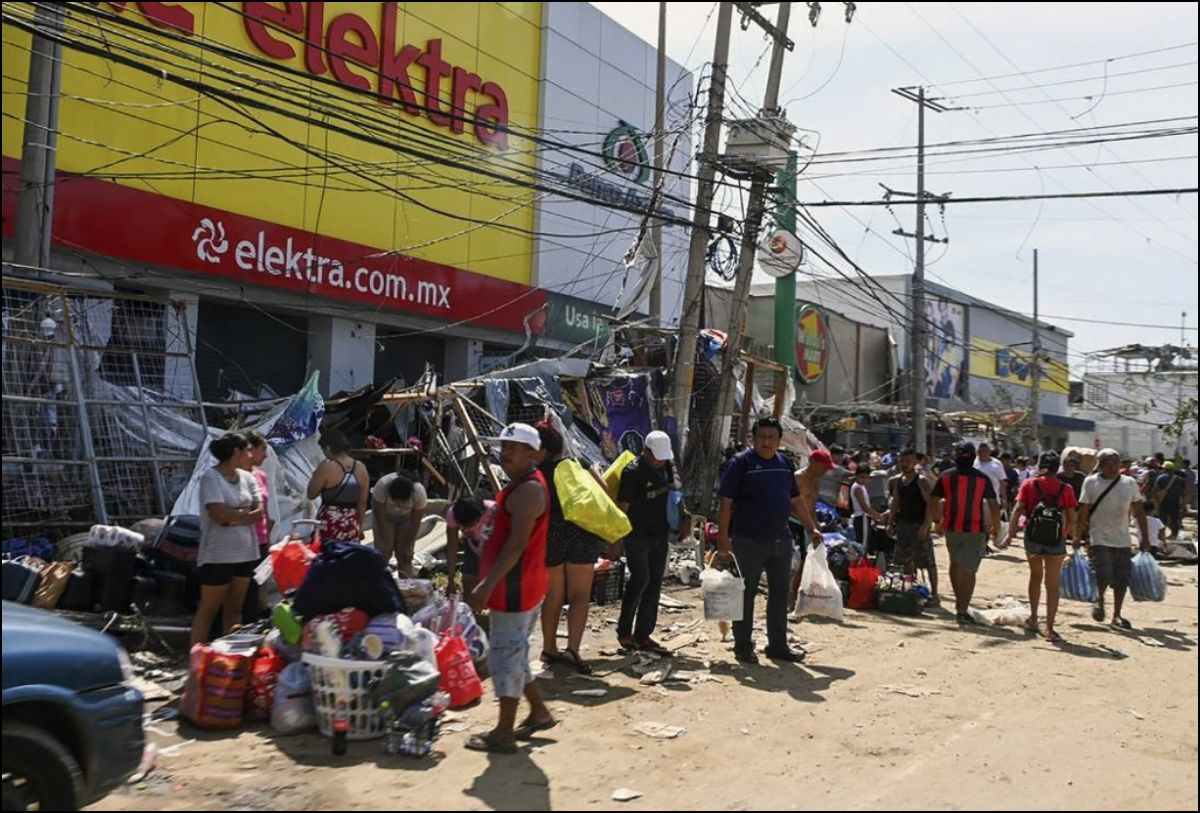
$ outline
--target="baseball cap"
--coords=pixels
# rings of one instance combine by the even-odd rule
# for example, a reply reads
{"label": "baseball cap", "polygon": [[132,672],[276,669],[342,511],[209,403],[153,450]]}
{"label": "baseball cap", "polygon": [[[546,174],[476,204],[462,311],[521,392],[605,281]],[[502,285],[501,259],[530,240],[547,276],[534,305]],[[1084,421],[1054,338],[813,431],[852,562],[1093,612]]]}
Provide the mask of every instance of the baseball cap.
{"label": "baseball cap", "polygon": [[499,443],[506,442],[512,442],[525,444],[536,450],[541,450],[541,439],[537,430],[529,424],[518,422],[514,422],[505,427],[498,436],[485,438],[486,440]]}
{"label": "baseball cap", "polygon": [[1173,472],[1177,470],[1177,464],[1173,461],[1166,461],[1163,465],[1165,470]]}
{"label": "baseball cap", "polygon": [[659,461],[672,461],[674,457],[669,436],[665,432],[659,431],[653,431],[645,436],[645,447],[651,451],[655,459]]}
{"label": "baseball cap", "polygon": [[829,469],[836,468],[830,452],[825,449],[817,449],[810,453],[809,458],[809,463],[816,462],[822,464]]}
{"label": "baseball cap", "polygon": [[968,441],[964,441],[955,445],[954,450],[956,459],[960,459],[974,458],[976,455],[976,448],[974,443]]}

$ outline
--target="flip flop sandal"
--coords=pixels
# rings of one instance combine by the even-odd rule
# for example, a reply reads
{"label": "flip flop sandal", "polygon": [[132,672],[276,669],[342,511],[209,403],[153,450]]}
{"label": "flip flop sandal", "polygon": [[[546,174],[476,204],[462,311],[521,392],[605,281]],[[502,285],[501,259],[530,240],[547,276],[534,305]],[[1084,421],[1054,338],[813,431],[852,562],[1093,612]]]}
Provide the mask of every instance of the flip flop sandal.
{"label": "flip flop sandal", "polygon": [[559,662],[569,665],[579,674],[586,675],[591,675],[592,671],[591,667],[583,661],[577,650],[567,649],[560,653]]}
{"label": "flip flop sandal", "polygon": [[557,663],[561,663],[569,660],[562,651],[547,652],[543,651],[540,656],[540,661],[544,664],[548,665]]}
{"label": "flip flop sandal", "polygon": [[1064,639],[1055,631],[1050,630],[1046,632],[1043,637],[1048,642],[1057,643],[1055,642],[1060,642]]}
{"label": "flip flop sandal", "polygon": [[488,753],[513,754],[517,753],[518,749],[515,744],[505,744],[497,742],[486,735],[476,734],[468,738],[465,744],[466,749]]}
{"label": "flip flop sandal", "polygon": [[1029,632],[1038,633],[1039,629],[1036,621],[1032,619],[1027,619],[1024,623],[1024,629]]}
{"label": "flip flop sandal", "polygon": [[513,731],[517,740],[529,740],[533,739],[535,734],[539,732],[547,731],[557,726],[559,721],[555,718],[548,721],[540,722],[535,721],[531,718],[527,718]]}
{"label": "flip flop sandal", "polygon": [[1132,630],[1132,626],[1131,623],[1122,617],[1113,618],[1112,625],[1124,630]]}

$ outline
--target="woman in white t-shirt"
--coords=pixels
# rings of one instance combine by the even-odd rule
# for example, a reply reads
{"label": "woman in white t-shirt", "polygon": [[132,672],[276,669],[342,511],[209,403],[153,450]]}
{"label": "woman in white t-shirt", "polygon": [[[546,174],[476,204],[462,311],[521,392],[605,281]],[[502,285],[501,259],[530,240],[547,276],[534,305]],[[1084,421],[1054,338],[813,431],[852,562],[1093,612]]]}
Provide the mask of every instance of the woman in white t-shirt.
{"label": "woman in white t-shirt", "polygon": [[201,507],[201,535],[197,561],[201,592],[200,604],[191,628],[191,645],[208,641],[213,621],[219,610],[223,616],[222,629],[227,632],[241,620],[242,610],[251,577],[259,559],[259,549],[255,527],[266,514],[257,482],[250,470],[252,455],[249,439],[242,433],[229,433],[211,443],[210,452],[219,462],[200,476],[199,499]]}

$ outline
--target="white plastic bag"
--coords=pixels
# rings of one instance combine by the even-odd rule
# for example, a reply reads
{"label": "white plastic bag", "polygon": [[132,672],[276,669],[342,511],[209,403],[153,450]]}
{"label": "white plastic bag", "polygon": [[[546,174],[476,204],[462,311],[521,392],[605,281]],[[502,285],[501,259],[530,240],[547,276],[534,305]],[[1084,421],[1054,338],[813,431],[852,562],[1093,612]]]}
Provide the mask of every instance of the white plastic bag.
{"label": "white plastic bag", "polygon": [[805,563],[795,606],[791,615],[792,619],[797,620],[805,616],[824,616],[840,622],[843,618],[843,610],[841,590],[828,565],[826,547],[822,544],[809,551]]}
{"label": "white plastic bag", "polygon": [[303,662],[294,662],[287,665],[280,674],[276,686],[270,721],[273,730],[281,734],[296,734],[317,726],[317,717],[308,668]]}
{"label": "white plastic bag", "polygon": [[730,571],[707,567],[700,573],[700,579],[706,620],[728,621],[733,622],[742,621],[744,613],[744,580]]}

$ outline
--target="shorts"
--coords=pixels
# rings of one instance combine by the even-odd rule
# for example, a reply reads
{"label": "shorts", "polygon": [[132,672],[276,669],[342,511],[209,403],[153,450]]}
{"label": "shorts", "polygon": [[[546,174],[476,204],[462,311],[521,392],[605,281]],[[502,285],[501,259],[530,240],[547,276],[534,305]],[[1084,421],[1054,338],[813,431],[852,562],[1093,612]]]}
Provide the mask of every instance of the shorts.
{"label": "shorts", "polygon": [[508,612],[490,611],[490,645],[488,664],[497,697],[519,699],[523,695],[525,686],[534,680],[530,666],[530,637],[540,618],[541,602],[533,608],[523,612]]}
{"label": "shorts", "polygon": [[1061,541],[1056,545],[1047,545],[1025,540],[1024,547],[1027,556],[1065,556],[1067,552],[1067,547],[1065,541]]}
{"label": "shorts", "polygon": [[966,567],[973,573],[977,572],[983,557],[987,539],[987,533],[971,533],[947,531],[945,536],[951,564]]}
{"label": "shorts", "polygon": [[227,564],[206,564],[198,567],[198,575],[201,584],[207,586],[228,586],[234,578],[251,578],[258,564],[257,560],[246,561],[246,562]]}
{"label": "shorts", "polygon": [[1129,587],[1131,570],[1131,550],[1126,547],[1112,547],[1092,544],[1090,556],[1098,587],[1102,590],[1109,586],[1118,589],[1125,589]]}
{"label": "shorts", "polygon": [[593,565],[600,554],[604,542],[595,535],[566,520],[556,520],[552,519],[547,534],[546,567],[556,567],[564,564]]}
{"label": "shorts", "polygon": [[916,569],[931,569],[935,567],[935,557],[932,539],[919,540],[919,533],[921,524],[897,523],[895,527],[896,531],[896,539],[893,558],[894,562],[903,567],[912,567]]}

